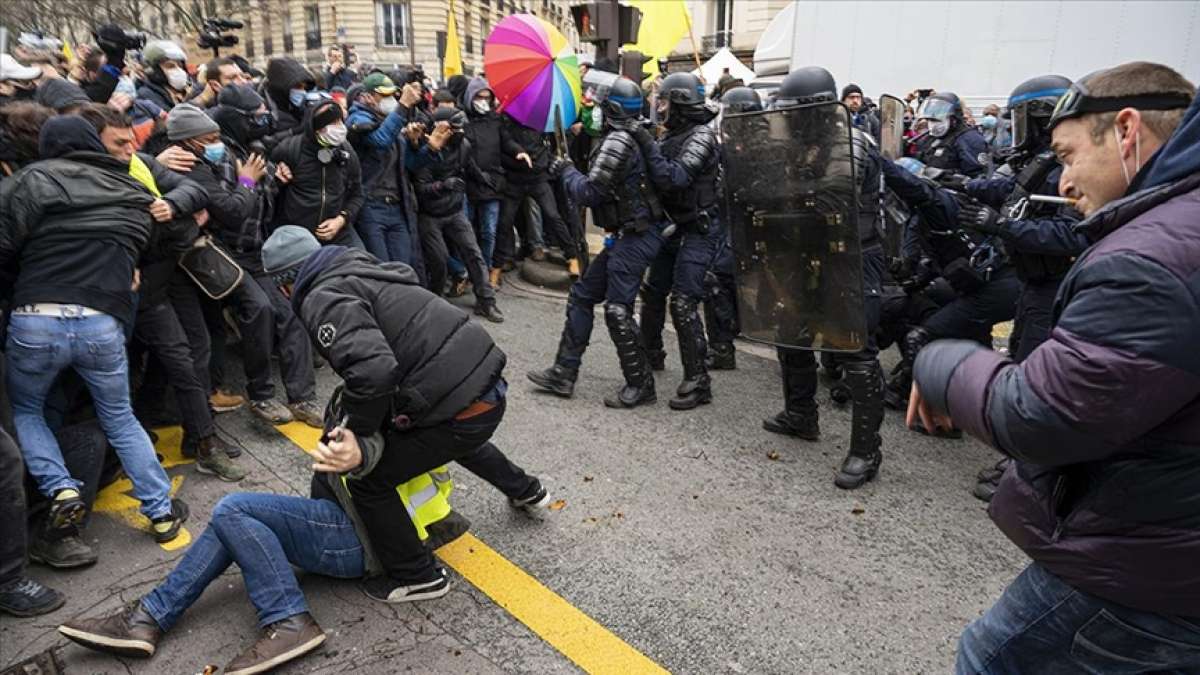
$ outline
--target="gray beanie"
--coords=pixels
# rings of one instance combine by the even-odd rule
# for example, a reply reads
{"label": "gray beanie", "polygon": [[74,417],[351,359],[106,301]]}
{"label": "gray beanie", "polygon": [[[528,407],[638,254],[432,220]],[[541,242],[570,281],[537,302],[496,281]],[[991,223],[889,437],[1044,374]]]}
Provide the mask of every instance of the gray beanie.
{"label": "gray beanie", "polygon": [[288,272],[295,272],[308,257],[321,248],[321,244],[309,230],[295,225],[285,225],[277,228],[264,243],[262,249],[262,259],[264,270],[267,274],[277,277],[286,277]]}
{"label": "gray beanie", "polygon": [[170,141],[180,141],[211,133],[220,131],[219,125],[214,121],[201,109],[190,103],[182,103],[173,107],[167,117],[167,136]]}

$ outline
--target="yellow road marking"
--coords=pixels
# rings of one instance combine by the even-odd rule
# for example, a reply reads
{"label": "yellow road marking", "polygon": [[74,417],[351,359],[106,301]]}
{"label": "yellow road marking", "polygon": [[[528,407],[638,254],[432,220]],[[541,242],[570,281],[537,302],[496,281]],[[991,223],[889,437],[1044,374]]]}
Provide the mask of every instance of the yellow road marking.
{"label": "yellow road marking", "polygon": [[[100,490],[93,506],[93,512],[105,513],[137,530],[150,532],[150,521],[138,511],[140,502],[129,495],[132,490],[132,484],[127,478],[118,480]],[[156,451],[163,456],[162,466],[167,469],[186,464],[194,463],[194,459],[183,457],[181,447],[182,429],[178,426],[155,429],[159,441],[155,445]],[[191,543],[191,537],[186,527],[182,527],[177,537],[172,541],[159,544],[164,550],[173,551],[185,547]],[[170,495],[174,498],[186,477],[180,475],[171,478]]]}
{"label": "yellow road marking", "polygon": [[[475,537],[468,533],[435,551],[439,558],[516,619],[586,672],[605,675],[660,674],[667,671]],[[306,453],[315,448],[322,432],[297,421],[275,428]]]}

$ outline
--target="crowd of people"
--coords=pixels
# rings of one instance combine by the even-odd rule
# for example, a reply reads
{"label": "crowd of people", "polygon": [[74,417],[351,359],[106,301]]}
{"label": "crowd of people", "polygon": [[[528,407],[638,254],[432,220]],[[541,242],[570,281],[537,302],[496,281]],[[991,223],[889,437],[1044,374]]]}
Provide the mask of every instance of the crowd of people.
{"label": "crowd of people", "polygon": [[[976,436],[1002,453],[973,487],[1003,531],[1035,561],[960,641],[958,672],[1012,672],[1136,663],[1163,669],[1198,667],[1200,589],[1187,569],[1197,554],[1196,365],[1190,360],[1200,248],[1190,217],[1200,178],[1194,86],[1168,66],[1139,61],[1075,80],[1048,74],[1016,84],[1004,108],[989,106],[978,119],[953,91],[917,90],[890,112],[818,66],[796,69],[768,96],[731,80],[710,91],[694,74],[664,72],[650,91],[621,77],[602,95],[589,90],[568,144],[505,115],[485,77],[452,77],[436,90],[418,69],[358,69],[334,48],[320,71],[277,57],[261,72],[241,58],[216,58],[193,70],[178,44],[150,41],[135,61],[110,25],[76,64],[34,66],[6,53],[0,59],[0,293],[6,328],[0,402],[0,480],[5,498],[0,552],[0,610],[22,617],[55,611],[65,596],[24,575],[25,558],[60,569],[95,564],[98,556],[81,535],[100,486],[126,476],[155,542],[171,542],[189,517],[155,453],[153,428],[177,423],[197,471],[234,484],[246,476],[238,448],[218,436],[214,416],[247,406],[265,424],[302,423],[321,430],[310,498],[254,493],[227,494],[171,574],[145,596],[111,616],[66,621],[59,632],[89,648],[145,658],[213,579],[237,562],[263,632],[225,671],[259,673],[309,652],[325,640],[289,567],[362,582],[368,596],[389,603],[444,596],[450,583],[430,551],[466,530],[448,505],[446,464],[456,461],[497,488],[513,508],[541,518],[552,501],[545,486],[490,442],[506,407],[505,355],[482,326],[444,298],[473,293],[475,316],[502,323],[496,290],[518,260],[561,259],[573,280],[554,364],[526,376],[540,390],[572,398],[599,303],[625,381],[603,404],[626,410],[655,403],[668,313],[677,334],[683,377],[668,405],[683,412],[714,402],[714,371],[735,369],[739,314],[736,268],[739,209],[754,208],[774,176],[724,172],[732,153],[758,139],[723,132],[722,118],[781,110],[807,121],[787,150],[806,163],[814,193],[847,184],[861,302],[843,309],[867,327],[855,351],[822,352],[819,344],[779,343],[784,409],[761,423],[766,431],[817,442],[821,372],[836,403],[852,406],[850,448],[833,482],[854,490],[879,475],[885,407],[903,411],[908,428],[935,437]],[[316,400],[315,371],[327,366],[343,380],[330,402]],[[581,230],[586,212],[606,236],[593,258]],[[803,111],[841,102],[845,117],[805,117]],[[994,348],[993,327],[1015,319],[1006,349]],[[885,376],[878,354],[894,344],[900,363]],[[234,361],[244,369],[244,395],[227,371]],[[841,134],[846,152],[820,145]]]}

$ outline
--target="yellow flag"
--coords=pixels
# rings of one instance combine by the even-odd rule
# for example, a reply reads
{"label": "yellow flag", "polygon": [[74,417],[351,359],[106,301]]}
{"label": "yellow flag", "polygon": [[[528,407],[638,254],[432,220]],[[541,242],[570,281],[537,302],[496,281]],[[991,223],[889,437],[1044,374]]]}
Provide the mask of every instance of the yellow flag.
{"label": "yellow flag", "polygon": [[68,41],[64,40],[62,48],[62,53],[67,60],[69,64],[75,62],[75,57],[73,52]]}
{"label": "yellow flag", "polygon": [[643,55],[652,57],[656,60],[669,55],[688,32],[691,18],[684,0],[625,0],[628,4],[640,10],[642,14],[637,43],[624,45],[627,49],[640,51]]}
{"label": "yellow flag", "polygon": [[446,34],[446,46],[444,60],[443,77],[446,78],[463,73],[460,45],[457,30],[454,0],[450,0],[448,14]]}

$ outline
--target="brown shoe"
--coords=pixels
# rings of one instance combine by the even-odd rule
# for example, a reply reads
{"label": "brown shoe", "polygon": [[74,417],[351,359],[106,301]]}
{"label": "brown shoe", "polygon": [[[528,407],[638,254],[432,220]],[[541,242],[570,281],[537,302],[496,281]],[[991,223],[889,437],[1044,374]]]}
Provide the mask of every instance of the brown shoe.
{"label": "brown shoe", "polygon": [[451,298],[456,298],[465,295],[470,285],[469,280],[464,277],[452,280],[446,295]]}
{"label": "brown shoe", "polygon": [[326,636],[310,614],[305,612],[271,624],[263,628],[257,641],[225,667],[224,675],[249,675],[264,672],[303,655],[315,649],[325,641]]}
{"label": "brown shoe", "polygon": [[312,400],[289,403],[287,407],[296,421],[300,421],[313,428],[323,428],[324,421],[323,412]]}
{"label": "brown shoe", "polygon": [[219,389],[209,397],[211,409],[217,413],[221,413],[233,411],[239,409],[245,405],[245,397]]}
{"label": "brown shoe", "polygon": [[96,619],[75,619],[59,626],[58,631],[70,640],[90,649],[126,656],[149,657],[155,653],[157,643],[163,633],[156,622],[143,608],[139,601],[109,616]]}
{"label": "brown shoe", "polygon": [[545,248],[539,247],[534,249],[530,257],[533,260],[539,262],[545,261],[547,256]]}
{"label": "brown shoe", "polygon": [[501,287],[502,281],[502,270],[499,268],[492,268],[490,271],[489,282],[492,287],[497,290]]}
{"label": "brown shoe", "polygon": [[569,277],[573,280],[578,279],[581,274],[581,267],[578,258],[571,258],[567,260],[567,268]]}

